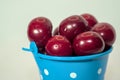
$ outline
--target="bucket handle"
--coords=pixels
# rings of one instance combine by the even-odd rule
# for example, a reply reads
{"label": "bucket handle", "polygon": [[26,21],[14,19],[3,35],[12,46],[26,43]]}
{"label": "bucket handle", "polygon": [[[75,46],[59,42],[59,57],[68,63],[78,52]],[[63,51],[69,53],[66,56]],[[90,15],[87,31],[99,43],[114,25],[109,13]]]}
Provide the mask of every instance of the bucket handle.
{"label": "bucket handle", "polygon": [[38,52],[38,49],[35,43],[36,42],[31,41],[33,42],[30,42],[30,44],[29,48],[24,48],[23,46],[22,50],[30,52],[32,52],[34,56],[37,56]]}

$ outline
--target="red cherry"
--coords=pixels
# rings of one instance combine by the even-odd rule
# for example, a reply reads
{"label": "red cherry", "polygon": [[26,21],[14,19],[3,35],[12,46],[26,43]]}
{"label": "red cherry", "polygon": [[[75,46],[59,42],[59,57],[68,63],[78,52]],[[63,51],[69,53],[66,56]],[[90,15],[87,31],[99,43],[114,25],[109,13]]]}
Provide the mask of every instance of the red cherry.
{"label": "red cherry", "polygon": [[74,15],[70,16],[65,19],[60,23],[59,30],[60,35],[62,35],[66,37],[71,43],[76,36],[78,34],[86,31],[86,28],[87,24],[85,20],[84,21],[83,17],[77,15]]}
{"label": "red cherry", "polygon": [[83,16],[85,20],[86,20],[88,24],[88,27],[89,31],[96,23],[98,23],[97,19],[91,14],[87,13],[81,14],[82,18]]}
{"label": "red cherry", "polygon": [[35,41],[38,47],[41,48],[42,47],[43,48],[46,44],[49,38],[51,37],[52,33],[52,25],[51,21],[47,18],[43,17],[37,17],[32,20],[31,21],[28,26],[27,35],[28,33],[28,39],[31,41]]}
{"label": "red cherry", "polygon": [[106,48],[110,46],[112,46],[116,39],[116,34],[115,30],[111,24],[103,22],[99,23],[97,23],[91,30],[96,32],[100,34],[104,40],[106,45]]}
{"label": "red cherry", "polygon": [[50,38],[45,47],[46,53],[46,54],[54,56],[71,56],[72,54],[72,47],[70,42],[68,41],[70,40],[68,40],[64,37],[60,35],[56,35],[54,36],[51,38]]}
{"label": "red cherry", "polygon": [[84,32],[78,35],[77,36],[74,40],[73,45],[74,50],[76,55],[84,55],[95,54],[103,51],[103,50],[105,46],[104,40],[102,38],[98,33],[91,31],[86,31],[88,32]]}

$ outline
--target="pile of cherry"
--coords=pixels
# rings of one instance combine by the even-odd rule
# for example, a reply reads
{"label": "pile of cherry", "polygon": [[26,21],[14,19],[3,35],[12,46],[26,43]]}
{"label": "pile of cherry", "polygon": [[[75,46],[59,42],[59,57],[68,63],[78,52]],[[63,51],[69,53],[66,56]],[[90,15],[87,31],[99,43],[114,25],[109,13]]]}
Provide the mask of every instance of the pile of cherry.
{"label": "pile of cherry", "polygon": [[52,23],[48,18],[44,17],[37,17],[31,20],[28,26],[27,32],[28,38],[30,41],[34,41],[36,44],[40,53],[41,53],[54,56],[82,56],[87,55],[98,54],[109,49],[113,44],[114,43],[116,38],[116,34],[115,30],[112,25],[106,22],[98,22],[98,20],[93,15],[88,13],[83,13],[85,14],[77,15],[72,15],[68,17],[61,21],[61,22],[58,26],[54,31],[52,31],[53,27]]}

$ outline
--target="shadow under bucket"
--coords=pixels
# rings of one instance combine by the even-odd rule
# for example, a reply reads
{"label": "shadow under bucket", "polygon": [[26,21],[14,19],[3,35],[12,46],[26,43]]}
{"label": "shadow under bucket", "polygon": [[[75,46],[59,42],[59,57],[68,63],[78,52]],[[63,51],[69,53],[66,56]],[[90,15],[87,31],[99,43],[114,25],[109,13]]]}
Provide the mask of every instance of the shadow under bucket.
{"label": "shadow under bucket", "polygon": [[38,50],[35,43],[33,42],[30,43],[30,47],[29,49],[25,48],[23,48],[23,50],[32,52],[35,60],[38,66],[40,74],[41,80],[104,80],[104,77],[106,70],[108,59],[109,54],[112,50],[112,47],[108,50],[102,53],[91,55],[85,56],[81,56],[65,57],[60,57],[47,55],[39,53],[38,54]]}

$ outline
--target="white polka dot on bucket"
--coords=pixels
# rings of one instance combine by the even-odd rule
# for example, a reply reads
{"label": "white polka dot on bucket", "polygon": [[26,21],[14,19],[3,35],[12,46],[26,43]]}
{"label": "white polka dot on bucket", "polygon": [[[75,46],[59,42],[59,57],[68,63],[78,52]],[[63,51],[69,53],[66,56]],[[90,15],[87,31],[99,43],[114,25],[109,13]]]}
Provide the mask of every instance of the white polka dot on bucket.
{"label": "white polka dot on bucket", "polygon": [[98,70],[98,74],[101,74],[102,72],[102,68],[99,68]]}
{"label": "white polka dot on bucket", "polygon": [[74,79],[75,77],[76,79],[77,75],[75,72],[71,72],[70,75],[70,77]]}
{"label": "white polka dot on bucket", "polygon": [[44,69],[44,71],[45,75],[49,75],[49,73],[47,69]]}

